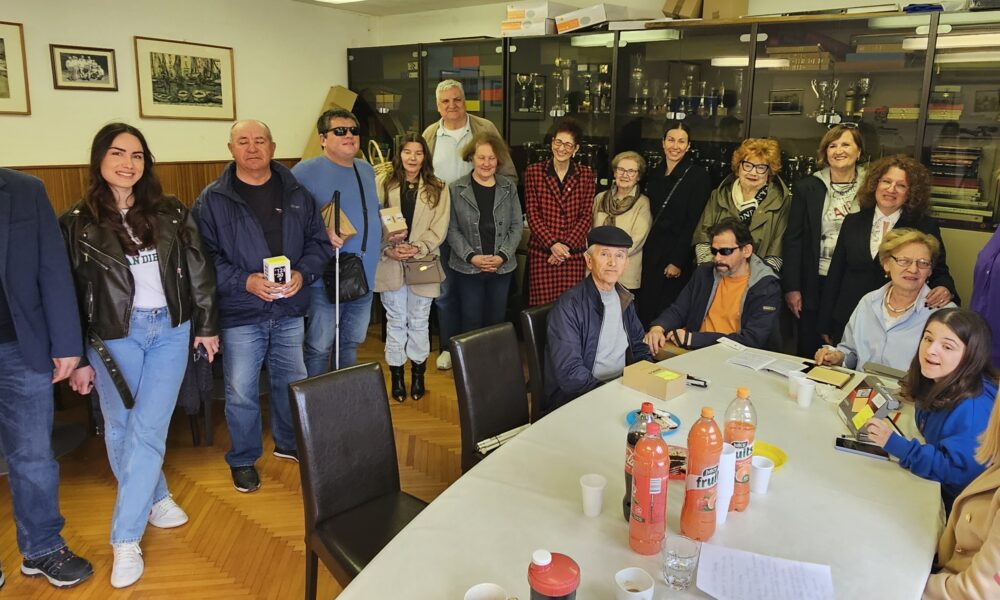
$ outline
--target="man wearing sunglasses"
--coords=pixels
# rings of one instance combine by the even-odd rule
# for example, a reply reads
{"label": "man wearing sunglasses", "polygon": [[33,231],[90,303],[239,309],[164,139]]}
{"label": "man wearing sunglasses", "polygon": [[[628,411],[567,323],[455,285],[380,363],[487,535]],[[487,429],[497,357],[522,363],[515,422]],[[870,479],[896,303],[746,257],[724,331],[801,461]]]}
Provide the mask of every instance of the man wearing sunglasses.
{"label": "man wearing sunglasses", "polygon": [[[381,246],[381,225],[374,170],[371,164],[356,156],[360,148],[360,134],[359,121],[353,113],[343,109],[333,109],[322,113],[317,122],[317,131],[323,152],[320,156],[298,163],[291,171],[314,198],[318,211],[331,202],[334,192],[340,191],[340,208],[358,233],[346,241],[330,228],[328,234],[332,247],[361,256],[369,288],[373,287]],[[310,378],[330,371],[335,342],[340,347],[339,368],[355,365],[357,347],[365,341],[370,318],[373,295],[371,291],[352,301],[340,303],[339,340],[337,335],[336,307],[328,298],[324,282],[320,278],[308,291],[310,296],[304,352],[306,368]]]}
{"label": "man wearing sunglasses", "polygon": [[698,267],[676,301],[654,320],[644,339],[655,356],[668,342],[687,349],[706,347],[724,336],[750,347],[762,348],[767,346],[774,329],[781,297],[780,282],[772,269],[754,253],[753,240],[747,226],[733,216],[720,221],[709,229],[711,262]]}

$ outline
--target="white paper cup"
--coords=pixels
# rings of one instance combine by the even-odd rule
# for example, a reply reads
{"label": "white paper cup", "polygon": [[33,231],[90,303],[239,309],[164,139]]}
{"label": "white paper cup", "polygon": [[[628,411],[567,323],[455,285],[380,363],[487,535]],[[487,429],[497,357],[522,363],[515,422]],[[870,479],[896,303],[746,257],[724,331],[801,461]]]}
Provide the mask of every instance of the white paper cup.
{"label": "white paper cup", "polygon": [[596,517],[601,514],[603,502],[603,493],[607,483],[606,478],[598,474],[586,474],[580,478],[580,482],[582,494],[583,511],[586,516],[591,517]]}
{"label": "white paper cup", "polygon": [[616,600],[652,600],[655,586],[654,579],[649,573],[642,569],[637,567],[631,567],[620,570],[615,576],[616,590]]}
{"label": "white paper cup", "polygon": [[492,583],[481,583],[472,587],[465,593],[464,600],[508,600],[507,592],[503,588],[496,584]]}
{"label": "white paper cup", "polygon": [[774,464],[771,459],[761,456],[754,455],[751,460],[751,465],[752,471],[750,485],[751,492],[758,494],[763,494],[767,493],[770,477],[773,470]]}
{"label": "white paper cup", "polygon": [[797,397],[799,386],[801,382],[806,381],[806,374],[800,371],[793,371],[788,373],[788,394],[791,399],[796,399]]}
{"label": "white paper cup", "polygon": [[736,449],[732,444],[724,443],[719,465],[717,484],[717,498],[715,511],[717,526],[725,523],[729,510],[730,501],[734,492],[735,478]]}
{"label": "white paper cup", "polygon": [[797,401],[799,407],[804,408],[808,408],[811,404],[816,388],[816,384],[811,380],[805,379],[799,383]]}

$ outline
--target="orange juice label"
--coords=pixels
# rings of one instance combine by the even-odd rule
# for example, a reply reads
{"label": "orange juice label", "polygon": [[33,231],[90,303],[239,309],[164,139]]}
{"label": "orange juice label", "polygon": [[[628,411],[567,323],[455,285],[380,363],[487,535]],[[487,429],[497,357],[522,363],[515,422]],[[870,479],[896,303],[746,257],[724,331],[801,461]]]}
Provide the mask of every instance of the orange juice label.
{"label": "orange juice label", "polygon": [[736,461],[738,462],[748,460],[752,457],[753,453],[754,444],[753,440],[734,440],[730,442],[734,447],[736,451]]}
{"label": "orange juice label", "polygon": [[718,474],[718,464],[707,467],[699,473],[695,472],[689,472],[686,479],[686,489],[689,491],[702,491],[711,489],[714,497],[714,489],[717,484]]}

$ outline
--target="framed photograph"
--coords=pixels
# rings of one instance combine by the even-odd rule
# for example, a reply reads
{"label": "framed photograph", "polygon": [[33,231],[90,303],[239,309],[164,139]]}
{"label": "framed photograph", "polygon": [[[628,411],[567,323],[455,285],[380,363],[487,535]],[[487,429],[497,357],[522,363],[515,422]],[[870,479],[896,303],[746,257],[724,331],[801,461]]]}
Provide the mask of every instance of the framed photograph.
{"label": "framed photograph", "polygon": [[111,49],[95,48],[50,44],[50,54],[52,65],[54,88],[59,89],[70,89],[112,91],[118,91],[118,81],[115,56],[115,51]]}
{"label": "framed photograph", "polygon": [[236,117],[233,54],[233,48],[135,36],[135,46],[137,77],[139,92],[140,115],[144,118],[194,119],[233,121]]}
{"label": "framed photograph", "polygon": [[804,95],[803,89],[787,89],[785,90],[771,90],[769,94],[768,107],[768,115],[801,115]]}
{"label": "framed photograph", "polygon": [[973,112],[978,113],[995,113],[1000,112],[1000,90],[976,90],[974,97],[974,108]]}
{"label": "framed photograph", "polygon": [[24,45],[23,24],[0,21],[0,113],[30,115],[30,106]]}

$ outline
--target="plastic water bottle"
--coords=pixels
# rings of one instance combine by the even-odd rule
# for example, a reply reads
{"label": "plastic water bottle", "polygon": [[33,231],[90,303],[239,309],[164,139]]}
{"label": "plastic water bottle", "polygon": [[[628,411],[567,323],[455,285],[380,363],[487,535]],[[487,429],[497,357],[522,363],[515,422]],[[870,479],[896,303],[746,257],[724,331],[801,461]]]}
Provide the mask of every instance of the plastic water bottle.
{"label": "plastic water bottle", "polygon": [[713,535],[716,527],[716,496],[719,465],[723,444],[722,433],[714,419],[714,410],[710,407],[703,407],[700,418],[692,425],[688,437],[688,457],[685,498],[681,514],[681,534],[700,541],[706,541]]}
{"label": "plastic water bottle", "polygon": [[756,411],[751,401],[748,389],[742,387],[737,389],[736,397],[730,404],[726,412],[724,430],[724,441],[736,447],[736,461],[734,491],[728,510],[733,511],[744,511],[749,504],[750,498],[751,461],[753,454],[753,450],[756,426]]}
{"label": "plastic water bottle", "polygon": [[660,426],[654,422],[647,425],[645,434],[635,446],[632,483],[632,495],[633,499],[629,523],[629,536],[630,546],[635,552],[645,555],[659,554],[666,529],[666,510],[670,460],[668,445],[662,440]]}
{"label": "plastic water bottle", "polygon": [[652,402],[643,402],[640,410],[628,431],[626,445],[626,450],[624,471],[625,475],[625,494],[623,500],[623,510],[624,518],[627,522],[631,514],[633,458],[636,444],[646,432],[646,425],[654,421],[653,406]]}

